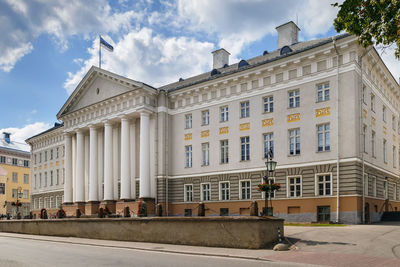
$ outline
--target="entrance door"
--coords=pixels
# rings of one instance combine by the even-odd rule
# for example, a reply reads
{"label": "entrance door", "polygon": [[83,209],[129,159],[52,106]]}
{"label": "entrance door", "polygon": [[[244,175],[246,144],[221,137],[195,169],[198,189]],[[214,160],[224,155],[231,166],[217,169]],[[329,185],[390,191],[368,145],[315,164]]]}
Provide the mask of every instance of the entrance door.
{"label": "entrance door", "polygon": [[317,209],[317,221],[320,222],[330,222],[330,206],[318,206]]}

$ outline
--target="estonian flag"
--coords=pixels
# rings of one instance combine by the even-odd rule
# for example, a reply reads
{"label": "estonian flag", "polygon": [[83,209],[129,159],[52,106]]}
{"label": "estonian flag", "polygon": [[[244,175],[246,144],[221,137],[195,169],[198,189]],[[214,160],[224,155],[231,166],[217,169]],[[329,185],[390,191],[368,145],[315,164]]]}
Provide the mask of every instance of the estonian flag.
{"label": "estonian flag", "polygon": [[108,50],[108,51],[113,52],[113,46],[111,45],[107,42],[100,36],[100,44]]}

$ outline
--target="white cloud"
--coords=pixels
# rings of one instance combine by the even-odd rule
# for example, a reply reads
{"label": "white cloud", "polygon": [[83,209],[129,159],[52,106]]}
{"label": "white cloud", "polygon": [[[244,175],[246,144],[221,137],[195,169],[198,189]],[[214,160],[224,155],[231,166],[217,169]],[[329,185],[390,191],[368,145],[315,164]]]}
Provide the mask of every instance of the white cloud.
{"label": "white cloud", "polygon": [[[215,46],[211,43],[198,41],[193,38],[185,37],[173,37],[169,38],[154,34],[150,28],[143,28],[137,31],[132,31],[126,35],[116,43],[111,42],[114,47],[114,52],[106,52],[102,53],[102,68],[123,75],[132,79],[147,83],[153,86],[159,86],[167,83],[176,81],[181,77],[185,78],[191,76],[201,73],[206,69],[210,69],[212,59],[211,52]],[[90,57],[76,73],[68,73],[68,78],[64,86],[70,94],[92,65],[98,65],[98,45],[96,40],[88,50]]]}
{"label": "white cloud", "polygon": [[11,140],[20,143],[25,144],[25,140],[33,136],[50,128],[51,128],[51,125],[47,123],[41,122],[36,122],[34,123],[25,125],[24,127],[20,128],[15,128],[13,127],[0,129],[0,133],[1,135],[4,131],[5,132],[11,133]]}
{"label": "white cloud", "polygon": [[42,34],[49,34],[58,45],[64,50],[68,48],[68,37],[75,35],[81,35],[88,38],[95,33],[115,33],[123,31],[127,31],[138,22],[142,20],[143,14],[132,10],[124,12],[114,12],[106,0],[92,0],[89,5],[86,1],[75,0],[65,1],[60,0],[56,1],[26,0],[15,1],[13,0],[8,0],[5,2],[0,2],[0,30],[3,34],[0,37],[0,46],[3,52],[0,58],[0,69],[8,73],[20,59],[26,54],[31,52],[33,48],[32,44],[35,39]]}

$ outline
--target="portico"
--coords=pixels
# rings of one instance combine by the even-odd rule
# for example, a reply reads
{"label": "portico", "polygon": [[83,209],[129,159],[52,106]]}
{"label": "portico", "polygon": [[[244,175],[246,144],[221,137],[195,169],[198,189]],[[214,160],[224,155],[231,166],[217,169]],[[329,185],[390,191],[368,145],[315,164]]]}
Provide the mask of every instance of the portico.
{"label": "portico", "polygon": [[[136,208],[135,201],[144,199],[150,203],[154,203],[156,190],[151,187],[156,185],[155,174],[151,172],[151,163],[150,158],[154,157],[155,149],[149,144],[154,143],[157,117],[154,111],[155,96],[156,90],[146,85],[130,80],[128,84],[125,77],[117,77],[125,80],[115,83],[116,78],[105,75],[103,70],[92,68],[58,114],[59,119],[64,122],[65,147],[65,164],[64,205],[66,211],[80,209],[83,214],[90,215],[98,212],[99,207],[107,208],[112,212],[130,205],[130,209]],[[139,185],[139,195],[136,194],[137,180]],[[103,92],[103,97],[99,96]]]}

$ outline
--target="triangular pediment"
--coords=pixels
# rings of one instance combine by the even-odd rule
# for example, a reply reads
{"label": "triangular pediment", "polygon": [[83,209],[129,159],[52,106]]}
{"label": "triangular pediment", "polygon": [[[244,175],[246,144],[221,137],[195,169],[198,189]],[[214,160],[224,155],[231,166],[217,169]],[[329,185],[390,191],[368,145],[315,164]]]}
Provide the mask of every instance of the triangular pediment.
{"label": "triangular pediment", "polygon": [[123,94],[130,91],[137,90],[141,88],[146,89],[157,90],[143,83],[135,81],[105,70],[92,66],[85,76],[70,96],[57,115],[58,120],[65,115],[111,98],[115,96]]}

